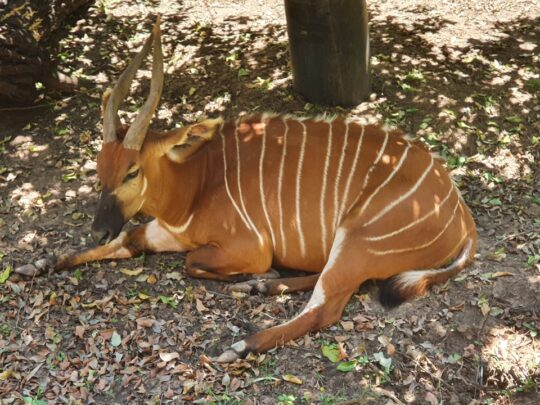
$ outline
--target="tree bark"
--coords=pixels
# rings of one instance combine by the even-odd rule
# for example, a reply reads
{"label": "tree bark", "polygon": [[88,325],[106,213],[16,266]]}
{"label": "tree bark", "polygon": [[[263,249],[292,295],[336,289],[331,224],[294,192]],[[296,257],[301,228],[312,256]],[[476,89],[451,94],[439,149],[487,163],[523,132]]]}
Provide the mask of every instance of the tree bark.
{"label": "tree bark", "polygon": [[295,90],[304,96],[308,101],[319,104],[350,106],[358,104],[368,98],[370,89],[369,70],[369,39],[367,6],[365,0],[285,0],[285,7]]}
{"label": "tree bark", "polygon": [[77,81],[57,71],[53,60],[48,49],[51,34],[58,29],[66,18],[91,0],[0,0],[0,104],[7,105],[18,105],[31,103],[37,97],[36,83],[41,82],[48,89],[63,91],[73,91],[77,85]]}

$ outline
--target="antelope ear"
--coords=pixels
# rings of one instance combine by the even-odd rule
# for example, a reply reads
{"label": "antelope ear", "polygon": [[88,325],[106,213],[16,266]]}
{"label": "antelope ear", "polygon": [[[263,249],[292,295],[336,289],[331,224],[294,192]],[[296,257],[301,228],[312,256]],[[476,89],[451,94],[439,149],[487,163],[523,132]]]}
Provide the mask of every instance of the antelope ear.
{"label": "antelope ear", "polygon": [[181,132],[179,137],[172,136],[168,141],[167,149],[165,152],[169,159],[177,163],[182,163],[186,161],[198,151],[203,146],[214,137],[223,122],[223,119],[208,119],[190,126],[186,130]]}

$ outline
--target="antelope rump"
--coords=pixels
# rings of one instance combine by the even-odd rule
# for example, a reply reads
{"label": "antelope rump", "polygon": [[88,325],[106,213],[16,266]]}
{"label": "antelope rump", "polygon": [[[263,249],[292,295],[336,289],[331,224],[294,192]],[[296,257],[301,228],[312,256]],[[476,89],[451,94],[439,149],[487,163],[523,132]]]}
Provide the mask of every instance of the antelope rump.
{"label": "antelope rump", "polygon": [[[186,272],[193,277],[236,282],[242,274],[271,274],[273,267],[301,270],[312,275],[244,282],[233,286],[240,289],[251,288],[270,294],[314,289],[303,311],[290,321],[262,331],[234,344],[218,357],[217,361],[233,361],[249,352],[262,352],[337,321],[354,291],[367,279],[382,279],[381,300],[385,305],[396,305],[414,296],[423,294],[431,284],[443,282],[460,271],[473,259],[476,248],[476,228],[469,209],[438,158],[396,132],[343,119],[318,120],[266,114],[243,117],[231,122],[214,119],[164,133],[149,130],[149,124],[157,107],[163,85],[163,61],[158,20],[143,47],[120,77],[113,90],[103,96],[103,145],[98,157],[98,175],[103,187],[92,230],[93,237],[100,246],[79,253],[61,256],[56,263],[56,270],[71,267],[94,260],[128,258],[144,252],[187,252]],[[131,126],[120,125],[118,110],[139,67],[153,45],[153,62],[150,95]],[[121,227],[139,212],[155,217],[153,221],[122,233]]]}

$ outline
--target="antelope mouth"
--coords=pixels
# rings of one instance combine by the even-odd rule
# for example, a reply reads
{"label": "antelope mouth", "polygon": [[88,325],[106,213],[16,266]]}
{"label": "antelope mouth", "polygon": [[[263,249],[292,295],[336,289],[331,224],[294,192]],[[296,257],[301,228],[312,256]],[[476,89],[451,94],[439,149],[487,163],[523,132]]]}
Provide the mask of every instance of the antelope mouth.
{"label": "antelope mouth", "polygon": [[92,237],[96,244],[101,245],[107,244],[118,236],[122,229],[125,223],[120,205],[117,199],[108,189],[103,189],[95,218],[92,225]]}

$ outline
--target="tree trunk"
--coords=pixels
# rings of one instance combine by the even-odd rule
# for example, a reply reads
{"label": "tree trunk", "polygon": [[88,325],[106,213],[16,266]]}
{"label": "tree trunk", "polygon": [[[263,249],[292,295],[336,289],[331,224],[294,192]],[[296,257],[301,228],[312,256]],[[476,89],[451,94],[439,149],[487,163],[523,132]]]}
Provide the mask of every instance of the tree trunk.
{"label": "tree trunk", "polygon": [[356,105],[368,98],[370,89],[369,72],[369,39],[367,6],[365,0],[285,0],[285,7],[295,90],[313,103],[346,106]]}
{"label": "tree trunk", "polygon": [[18,105],[31,103],[37,95],[36,83],[41,82],[48,89],[64,91],[73,91],[77,85],[77,81],[57,71],[48,49],[48,41],[54,31],[60,27],[65,18],[90,0],[0,0],[0,103],[6,105]]}

